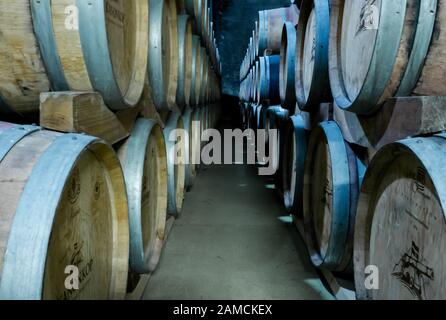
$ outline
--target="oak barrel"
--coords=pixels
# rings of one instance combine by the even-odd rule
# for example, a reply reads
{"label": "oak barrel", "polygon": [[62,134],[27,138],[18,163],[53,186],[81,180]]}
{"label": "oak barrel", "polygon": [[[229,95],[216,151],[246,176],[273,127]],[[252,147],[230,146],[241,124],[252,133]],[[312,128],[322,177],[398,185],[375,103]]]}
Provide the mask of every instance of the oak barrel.
{"label": "oak barrel", "polygon": [[260,57],[259,62],[259,85],[257,94],[257,102],[261,103],[265,100],[269,100],[270,105],[276,105],[280,103],[280,89],[279,85],[280,67],[280,58],[279,54],[274,56],[270,56]]}
{"label": "oak barrel", "polygon": [[199,113],[199,109],[195,109],[187,108],[183,114],[184,128],[188,135],[186,139],[185,162],[185,186],[188,191],[193,187],[197,173],[197,167],[196,163],[200,160],[201,130],[200,123],[197,118],[197,114]]}
{"label": "oak barrel", "polygon": [[443,62],[446,45],[445,17],[446,11],[446,2],[442,0],[427,1],[401,0],[396,1],[334,0],[331,4],[331,30],[329,51],[330,79],[333,95],[338,106],[349,111],[361,114],[370,114],[377,110],[388,98],[396,96],[409,96],[414,93],[420,95],[446,95],[446,84],[441,80],[446,69]]}
{"label": "oak barrel", "polygon": [[[358,299],[401,300],[443,300],[446,296],[446,287],[444,283],[446,266],[443,253],[446,247],[446,187],[444,177],[444,165],[446,157],[446,135],[442,133],[431,137],[409,139],[386,146],[377,153],[367,171],[361,190],[355,232],[354,256],[356,289]],[[368,266],[374,266],[379,273],[377,290],[367,290],[365,284],[370,282],[365,278]]]}
{"label": "oak barrel", "polygon": [[255,48],[255,56],[263,56],[267,49],[269,54],[279,53],[281,49],[281,36],[284,22],[289,22],[296,26],[299,18],[299,10],[294,4],[289,7],[286,7],[263,11],[259,11],[258,16],[258,21],[259,27],[258,34],[257,47]]}
{"label": "oak barrel", "polygon": [[[126,292],[129,250],[128,210],[125,184],[119,160],[111,147],[97,138],[84,135],[64,134],[46,131],[34,126],[14,126],[0,133],[0,195],[0,299],[22,299],[26,300],[55,299],[67,300],[76,299],[122,299]],[[67,278],[72,271],[66,274],[67,267],[76,267],[78,272],[79,290],[67,289]]]}
{"label": "oak barrel", "polygon": [[296,96],[298,107],[302,110],[309,111],[317,107],[322,103],[331,101],[331,94],[329,78],[328,62],[328,58],[330,23],[330,7],[329,0],[314,0],[302,2],[297,31],[296,59],[295,84]]}
{"label": "oak barrel", "polygon": [[282,38],[282,47],[280,53],[281,58],[280,63],[280,79],[279,77],[281,103],[282,107],[291,111],[294,113],[296,106],[295,76],[296,54],[296,37],[297,35],[295,25],[289,22],[286,22],[283,27]]}
{"label": "oak barrel", "polygon": [[137,119],[130,137],[119,149],[118,153],[123,169],[126,183],[129,206],[130,246],[130,257],[129,261],[130,271],[139,274],[149,273],[155,270],[159,261],[165,238],[165,230],[167,203],[167,159],[165,141],[161,127],[154,120]]}
{"label": "oak barrel", "polygon": [[180,15],[178,18],[178,36],[179,42],[178,46],[179,50],[178,67],[178,84],[176,98],[177,106],[183,111],[185,107],[190,105],[191,89],[192,75],[194,70],[192,69],[193,63],[193,58],[192,56],[193,52],[192,47],[193,43],[192,36],[192,22],[188,15]]}
{"label": "oak barrel", "polygon": [[307,148],[309,133],[306,131],[304,119],[299,115],[297,116],[292,116],[284,128],[284,142],[282,162],[282,175],[284,204],[287,211],[294,215],[303,216],[303,197],[304,175],[305,162],[307,153]]}
{"label": "oak barrel", "polygon": [[266,123],[265,125],[267,133],[267,140],[269,144],[274,144],[269,148],[273,150],[273,154],[269,155],[273,168],[275,172],[274,178],[276,187],[281,193],[282,191],[283,183],[282,164],[284,141],[285,135],[284,137],[283,131],[284,125],[288,122],[289,118],[289,111],[279,106],[273,106],[269,107],[266,113]]}
{"label": "oak barrel", "polygon": [[191,17],[194,17],[194,22],[195,20],[194,27],[194,33],[198,35],[202,34],[201,33],[201,26],[202,6],[202,0],[183,0],[185,1],[186,11]]}
{"label": "oak barrel", "polygon": [[199,74],[200,83],[199,90],[198,95],[199,93],[199,104],[202,105],[206,103],[205,100],[205,93],[207,89],[207,82],[208,64],[209,60],[205,48],[201,47],[201,51],[200,58],[201,56],[200,62],[200,66],[199,70],[200,76]]}
{"label": "oak barrel", "polygon": [[350,271],[352,265],[354,225],[359,191],[365,169],[364,165],[356,156],[349,144],[344,141],[340,128],[334,121],[323,122],[312,132],[308,146],[308,152],[305,165],[304,184],[304,225],[306,241],[313,265],[335,271],[346,272]]}
{"label": "oak barrel", "polygon": [[180,113],[172,113],[169,118],[164,129],[164,136],[166,143],[167,156],[168,192],[168,198],[167,213],[176,217],[180,215],[182,211],[185,194],[185,166],[186,138],[183,131],[184,129],[184,123]]}
{"label": "oak barrel", "polygon": [[175,0],[149,0],[150,11],[149,28],[149,61],[148,72],[149,80],[152,90],[153,100],[158,111],[171,111],[178,112],[179,110],[176,104],[176,97],[178,82],[178,65],[179,61],[178,38],[178,26],[176,6]]}
{"label": "oak barrel", "polygon": [[201,89],[201,75],[200,71],[201,65],[201,49],[200,40],[198,36],[194,35],[192,37],[192,65],[191,69],[192,73],[191,84],[190,105],[194,107],[198,106],[200,102],[199,97],[199,93]]}
{"label": "oak barrel", "polygon": [[88,1],[63,0],[59,1],[20,0],[13,3],[3,1],[0,5],[0,43],[2,54],[0,58],[0,103],[3,109],[22,114],[38,111],[40,93],[52,90],[59,91],[99,91],[110,109],[117,110],[132,107],[138,103],[143,91],[147,65],[148,21],[148,6],[147,1],[102,0]]}

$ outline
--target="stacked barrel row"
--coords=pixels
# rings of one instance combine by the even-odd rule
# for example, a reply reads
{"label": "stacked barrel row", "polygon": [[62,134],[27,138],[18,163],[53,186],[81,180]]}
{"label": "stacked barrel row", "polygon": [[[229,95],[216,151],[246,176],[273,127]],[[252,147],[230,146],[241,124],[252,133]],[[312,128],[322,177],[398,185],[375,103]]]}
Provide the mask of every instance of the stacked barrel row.
{"label": "stacked barrel row", "polygon": [[[446,97],[446,83],[441,80],[446,68],[446,1],[414,1],[409,4],[405,1],[305,0],[300,3],[299,22],[295,28],[289,21],[282,24],[279,82],[280,102],[272,105],[267,98],[255,100],[252,91],[256,91],[255,60],[249,63],[248,74],[241,84],[241,111],[247,127],[255,129],[278,129],[276,185],[289,212],[303,221],[306,241],[312,262],[315,266],[335,272],[354,275],[357,299],[444,299],[446,295],[445,276],[446,262],[441,254],[446,246],[446,196],[443,164],[446,160],[445,133],[432,132],[431,136],[415,137],[391,143],[373,153],[358,144],[347,142],[343,135],[345,123],[336,123],[331,112],[347,114],[361,124],[369,119],[384,119],[382,107],[389,98],[415,96]],[[409,115],[395,120],[396,125],[392,130],[403,128],[412,121]],[[247,71],[245,61],[241,69],[241,76]]]}
{"label": "stacked barrel row", "polygon": [[278,89],[279,81],[279,69],[281,45],[281,38],[284,21],[296,26],[297,25],[299,14],[299,9],[294,4],[289,7],[274,9],[272,10],[260,11],[247,49],[246,55],[242,63],[240,70],[240,79],[241,83],[240,92],[240,99],[244,101],[260,103],[261,100],[267,99],[271,100],[273,104],[278,103],[280,98]]}
{"label": "stacked barrel row", "polygon": [[[129,278],[154,271],[158,264],[165,239],[166,219],[170,216],[179,217],[186,192],[191,189],[200,166],[201,138],[203,131],[216,125],[220,114],[220,59],[209,15],[187,15],[187,2],[168,0],[138,0],[48,1],[21,0],[0,3],[0,119],[18,119],[20,125],[0,121],[0,299],[123,299],[130,288]],[[141,104],[150,109],[149,116],[143,112],[129,125],[130,137],[111,146],[103,140],[77,132],[68,134],[50,131],[39,126],[22,124],[39,118],[39,94],[53,91],[61,96],[81,92],[99,92],[111,112],[140,110]],[[207,2],[196,1],[200,13],[209,13]],[[79,104],[91,105],[92,101],[83,101],[87,95],[79,98]],[[67,116],[61,112],[54,117],[63,122]]]}

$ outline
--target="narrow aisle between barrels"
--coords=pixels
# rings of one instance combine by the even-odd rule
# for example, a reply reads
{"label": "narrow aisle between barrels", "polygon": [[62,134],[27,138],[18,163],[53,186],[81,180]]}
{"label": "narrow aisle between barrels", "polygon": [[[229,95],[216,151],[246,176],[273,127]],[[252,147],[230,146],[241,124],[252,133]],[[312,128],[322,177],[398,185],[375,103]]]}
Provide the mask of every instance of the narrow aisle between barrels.
{"label": "narrow aisle between barrels", "polygon": [[252,166],[243,165],[231,166],[215,166],[204,167],[192,191],[187,195],[182,216],[176,223],[170,235],[158,269],[150,279],[144,295],[144,299],[189,299],[193,300],[208,299],[332,299],[330,295],[321,282],[316,272],[309,263],[307,253],[302,241],[294,227],[288,220],[276,195],[276,191],[265,183],[265,178],[257,176],[257,169]]}

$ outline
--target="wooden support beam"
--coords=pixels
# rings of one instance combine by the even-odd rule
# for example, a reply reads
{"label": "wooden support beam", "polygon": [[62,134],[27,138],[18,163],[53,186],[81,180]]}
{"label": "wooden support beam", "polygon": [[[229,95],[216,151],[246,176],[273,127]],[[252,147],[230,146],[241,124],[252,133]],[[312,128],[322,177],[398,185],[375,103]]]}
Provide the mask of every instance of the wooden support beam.
{"label": "wooden support beam", "polygon": [[407,97],[403,98],[393,98],[387,101],[379,111],[373,115],[369,116],[360,116],[343,110],[334,105],[334,118],[342,130],[345,139],[349,142],[369,149],[369,154],[372,156],[382,147],[387,144],[410,137],[432,134],[446,130],[446,97]]}
{"label": "wooden support beam", "polygon": [[100,94],[92,92],[50,92],[40,94],[40,125],[44,128],[61,132],[72,133],[83,133],[103,139],[111,144],[114,144],[127,138],[130,133],[124,126],[115,114],[107,108]]}

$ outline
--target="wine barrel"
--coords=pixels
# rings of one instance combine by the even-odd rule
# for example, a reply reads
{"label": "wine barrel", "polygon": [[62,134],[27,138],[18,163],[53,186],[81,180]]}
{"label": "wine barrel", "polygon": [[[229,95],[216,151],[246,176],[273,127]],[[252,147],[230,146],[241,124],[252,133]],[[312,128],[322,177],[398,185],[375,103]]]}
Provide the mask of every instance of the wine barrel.
{"label": "wine barrel", "polygon": [[196,108],[201,104],[200,97],[202,77],[202,72],[204,60],[203,53],[200,43],[199,37],[194,35],[193,38],[193,51],[195,51],[193,63],[193,68],[194,72],[193,79],[191,87],[192,91],[192,96],[193,104]]}
{"label": "wine barrel", "polygon": [[0,3],[0,41],[3,53],[0,57],[0,73],[3,77],[0,81],[0,111],[24,114],[39,111],[39,94],[50,90],[63,91],[99,91],[110,109],[118,110],[135,106],[139,101],[143,90],[147,65],[148,21],[148,8],[147,1],[111,1],[97,0],[88,2],[71,0],[55,1],[21,0],[13,3],[5,2]]}
{"label": "wine barrel", "polygon": [[149,81],[152,88],[152,94],[154,103],[158,111],[179,111],[176,101],[176,97],[178,82],[179,55],[178,44],[178,24],[175,0],[149,0],[150,8],[149,31],[150,31],[149,40],[149,66],[148,71]]}
{"label": "wine barrel", "polygon": [[330,24],[330,9],[329,0],[313,1],[306,1],[302,3],[297,31],[297,36],[296,55],[295,88],[298,107],[302,110],[307,111],[317,107],[322,103],[331,101],[331,95],[328,66],[328,51]]}
{"label": "wine barrel", "polygon": [[197,118],[198,109],[194,110],[188,107],[183,115],[184,128],[188,134],[186,141],[185,160],[185,187],[187,191],[191,190],[194,184],[197,173],[197,169],[196,164],[200,158],[201,128]]}
{"label": "wine barrel", "polygon": [[[167,213],[174,216],[178,217],[182,211],[185,193],[185,156],[186,144],[185,137],[180,131],[184,130],[184,123],[180,114],[176,113],[172,113],[169,118],[164,129],[164,136],[166,143],[167,154],[168,194],[168,200]],[[174,134],[176,130],[178,134]]]}
{"label": "wine barrel", "polygon": [[205,48],[201,48],[201,56],[203,59],[201,75],[200,94],[200,104],[206,104],[206,91],[208,86],[209,60],[207,53]]}
{"label": "wine barrel", "polygon": [[201,30],[200,36],[201,35],[202,44],[205,48],[206,46],[205,39],[206,39],[208,31],[207,29],[207,25],[209,17],[208,14],[209,14],[208,10],[209,0],[201,0],[201,12],[202,12],[200,24],[201,24],[200,30]]}
{"label": "wine barrel", "polygon": [[[124,179],[118,158],[111,147],[96,138],[84,135],[53,133],[34,126],[13,126],[0,133],[0,195],[0,299],[38,300],[43,299],[122,299],[126,292],[129,253],[128,210]],[[79,290],[68,290],[65,285],[68,275],[64,273],[70,265],[79,269]]]}
{"label": "wine barrel", "polygon": [[[395,96],[408,96],[413,93],[422,94],[446,94],[446,84],[441,80],[446,69],[443,64],[446,41],[445,21],[446,5],[445,1],[380,1],[376,2],[335,0],[331,2],[331,28],[329,56],[331,89],[337,105],[346,110],[360,114],[370,114],[377,110],[388,98]],[[432,36],[435,25],[435,37]],[[419,81],[418,89],[414,89]]]}
{"label": "wine barrel", "polygon": [[365,169],[362,163],[355,155],[348,143],[344,141],[341,131],[335,122],[330,121],[321,124],[312,132],[308,147],[308,153],[305,165],[304,184],[304,225],[306,241],[312,262],[316,267],[323,267],[329,270],[344,272],[351,270],[353,248],[353,238],[356,210],[360,186]]}
{"label": "wine barrel", "polygon": [[267,49],[269,54],[279,53],[281,49],[281,37],[284,23],[289,22],[295,26],[297,25],[299,17],[299,10],[296,6],[292,5],[289,7],[280,8],[269,10],[259,11],[258,16],[258,20],[259,26],[257,47],[255,49],[256,56],[263,56]]}
{"label": "wine barrel", "polygon": [[202,24],[198,22],[201,22],[202,8],[202,0],[183,0],[185,1],[186,11],[191,17],[194,17],[195,23],[193,24],[194,26],[194,33],[198,35],[201,35],[200,31],[201,25]]}
{"label": "wine barrel", "polygon": [[[268,108],[266,112],[266,124],[265,124],[267,136],[267,140],[268,144],[273,144],[272,146],[273,154],[270,156],[275,173],[274,178],[276,187],[280,193],[282,190],[283,183],[282,180],[282,161],[284,141],[283,128],[284,124],[288,122],[289,118],[289,111],[279,106],[273,106]],[[272,134],[272,130],[276,132],[275,139],[273,140],[274,135]]]}
{"label": "wine barrel", "polygon": [[155,121],[143,119],[137,119],[130,137],[117,151],[123,168],[126,184],[129,204],[130,250],[129,265],[132,272],[142,274],[153,272],[158,265],[165,238],[165,231],[167,200],[167,161],[166,148],[162,129]]}
{"label": "wine barrel", "polygon": [[257,102],[261,103],[265,100],[269,100],[269,104],[276,105],[280,103],[280,89],[279,85],[280,67],[280,56],[276,55],[277,56],[270,56],[260,57],[259,62],[259,85],[257,98]]}
{"label": "wine barrel", "polygon": [[178,61],[178,84],[176,98],[177,105],[182,111],[186,106],[190,105],[191,87],[193,68],[192,70],[193,62],[193,52],[192,47],[193,43],[192,38],[192,22],[188,15],[180,15],[178,18],[179,60]]}
{"label": "wine barrel", "polygon": [[296,106],[295,76],[296,54],[296,30],[294,24],[287,22],[283,25],[282,40],[282,46],[280,54],[281,58],[280,65],[280,95],[282,107],[293,112],[294,113]]}
{"label": "wine barrel", "polygon": [[[443,133],[432,137],[410,139],[394,143],[381,149],[373,159],[367,171],[361,191],[356,222],[354,252],[356,289],[358,299],[409,300],[443,300],[446,295],[446,288],[444,284],[446,266],[442,252],[446,247],[446,221],[445,217],[446,199],[446,187],[444,179],[444,164],[446,157],[446,135]],[[375,266],[379,271],[379,288],[375,290],[367,290],[365,286],[365,274],[367,266]]]}
{"label": "wine barrel", "polygon": [[254,66],[253,85],[253,95],[252,99],[254,103],[257,103],[258,99],[258,95],[260,80],[260,70],[259,61],[255,61]]}
{"label": "wine barrel", "polygon": [[283,192],[284,204],[287,211],[294,215],[299,216],[303,216],[303,197],[304,175],[305,162],[307,153],[308,136],[309,135],[305,127],[305,123],[303,117],[299,115],[297,116],[292,116],[284,128],[284,144],[282,162],[283,160],[282,167]]}

